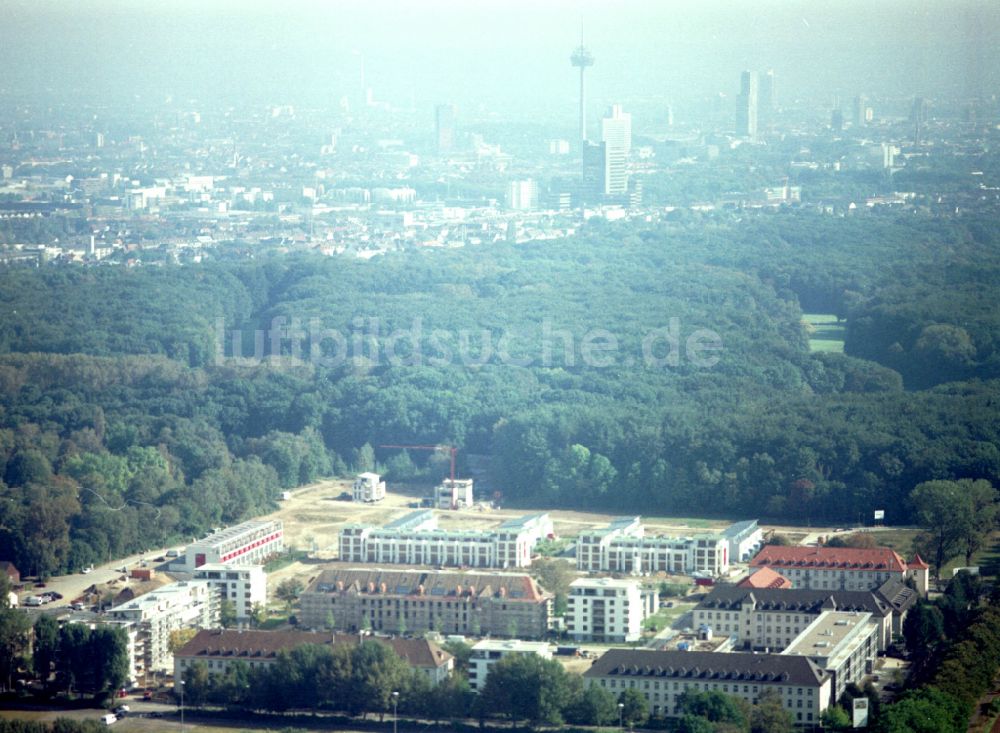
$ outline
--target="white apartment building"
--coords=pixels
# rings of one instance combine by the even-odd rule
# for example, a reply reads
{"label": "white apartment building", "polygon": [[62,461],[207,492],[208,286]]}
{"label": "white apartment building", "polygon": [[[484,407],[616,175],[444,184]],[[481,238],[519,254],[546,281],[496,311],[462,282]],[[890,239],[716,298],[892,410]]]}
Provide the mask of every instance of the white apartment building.
{"label": "white apartment building", "polygon": [[582,578],[571,582],[565,618],[567,632],[574,639],[580,641],[625,642],[638,641],[641,635],[644,607],[640,583],[636,580],[604,578]]}
{"label": "white apartment building", "polygon": [[172,656],[169,650],[170,631],[185,628],[205,629],[219,626],[220,601],[218,591],[207,581],[193,580],[169,584],[111,609],[104,614],[109,620],[132,623],[142,640],[145,657],[143,666],[147,672],[169,672],[173,666]]}
{"label": "white apartment building", "polygon": [[184,568],[188,573],[206,564],[247,565],[263,565],[270,557],[283,551],[283,526],[280,520],[253,520],[217,531],[198,541],[191,544],[186,548]]}
{"label": "white apartment building", "polygon": [[679,716],[678,700],[685,691],[711,692],[717,691],[755,704],[763,691],[772,690],[778,693],[784,706],[797,725],[812,727],[818,725],[821,715],[834,700],[832,677],[806,656],[636,649],[611,649],[599,658],[583,675],[585,686],[600,685],[616,697],[627,689],[635,689],[647,700],[649,714],[670,717]]}
{"label": "white apartment building", "polygon": [[831,675],[833,680],[833,696],[835,700],[840,698],[848,684],[860,682],[867,673],[871,672],[878,652],[878,624],[869,613],[828,611],[821,614],[789,644],[781,654],[788,656],[805,656]]}
{"label": "white apartment building", "polygon": [[547,514],[532,515],[508,521],[495,530],[479,531],[439,529],[433,510],[421,510],[407,515],[382,527],[355,524],[344,526],[339,535],[339,557],[342,561],[358,563],[504,568],[526,567],[531,565],[531,553],[538,541],[553,534],[553,523]]}
{"label": "white apartment building", "polygon": [[727,573],[729,568],[729,541],[719,534],[702,534],[686,537],[646,536],[640,517],[623,517],[615,520],[605,529],[582,533],[577,540],[577,568],[582,571],[631,573],[636,575],[654,572],[664,572],[678,574],[702,574],[715,577]]}
{"label": "white apartment building", "polygon": [[267,589],[266,574],[262,566],[255,565],[247,566],[239,566],[214,563],[208,563],[196,569],[193,576],[195,580],[206,580],[218,591],[221,600],[227,600],[232,603],[238,620],[248,620],[255,605],[265,606],[267,599]]}
{"label": "white apartment building", "polygon": [[763,533],[756,520],[748,520],[734,523],[720,533],[729,543],[729,557],[731,562],[745,562],[755,555],[763,544]]}
{"label": "white apartment building", "polygon": [[477,643],[473,646],[468,665],[468,673],[470,688],[477,693],[483,689],[491,666],[501,659],[512,654],[536,654],[546,659],[552,659],[552,649],[548,643],[542,642],[515,640],[497,640],[487,639]]}
{"label": "white apartment building", "polygon": [[455,509],[474,505],[473,479],[444,479],[441,484],[435,487],[434,506],[440,509]]}
{"label": "white apartment building", "polygon": [[365,472],[358,475],[355,480],[353,486],[353,501],[358,502],[372,503],[381,501],[385,498],[386,492],[386,483],[382,481],[379,474],[370,472]]}

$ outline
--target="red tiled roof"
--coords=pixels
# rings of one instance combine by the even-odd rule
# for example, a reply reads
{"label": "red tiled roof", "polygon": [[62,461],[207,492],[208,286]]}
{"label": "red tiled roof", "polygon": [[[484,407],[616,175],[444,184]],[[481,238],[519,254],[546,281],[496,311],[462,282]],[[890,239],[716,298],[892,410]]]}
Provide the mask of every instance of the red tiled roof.
{"label": "red tiled roof", "polygon": [[769,567],[763,567],[752,573],[737,584],[739,587],[752,588],[766,588],[787,589],[792,587],[792,582]]}
{"label": "red tiled roof", "polygon": [[923,560],[919,554],[915,554],[913,559],[907,564],[909,569],[929,569],[929,565]]}
{"label": "red tiled roof", "polygon": [[[227,630],[212,629],[200,631],[175,654],[179,657],[214,658],[239,658],[258,661],[274,660],[280,651],[287,650],[306,644],[331,645],[356,645],[362,639],[356,634],[335,634],[299,631]],[[421,639],[365,637],[389,646],[402,658],[412,666],[424,668],[439,667],[447,663],[453,656],[433,642]]]}
{"label": "red tiled roof", "polygon": [[869,571],[885,571],[904,572],[907,568],[907,564],[897,552],[885,547],[866,549],[857,548],[784,546],[769,545],[764,547],[750,563],[751,568],[768,566],[773,568],[834,569]]}

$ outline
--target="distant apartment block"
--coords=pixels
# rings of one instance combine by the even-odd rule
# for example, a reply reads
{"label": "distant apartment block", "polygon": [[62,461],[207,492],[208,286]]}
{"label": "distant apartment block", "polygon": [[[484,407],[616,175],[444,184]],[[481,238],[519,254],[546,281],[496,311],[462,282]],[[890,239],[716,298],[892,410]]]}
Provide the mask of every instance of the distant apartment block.
{"label": "distant apartment block", "polygon": [[445,479],[434,489],[434,506],[440,509],[455,509],[474,505],[473,479]]}
{"label": "distant apartment block", "polygon": [[640,640],[645,611],[641,587],[638,580],[603,578],[581,578],[572,582],[567,600],[567,608],[565,616],[567,633],[577,641],[630,642]]}
{"label": "distant apartment block", "polygon": [[327,628],[332,623],[334,628],[349,631],[368,629],[390,633],[437,631],[447,634],[518,636],[526,638],[541,638],[548,630],[552,596],[542,591],[531,577],[524,574],[355,568],[324,570],[300,596],[300,624],[309,628]]}
{"label": "distant apartment block", "polygon": [[798,725],[811,727],[817,725],[824,710],[834,702],[832,676],[805,656],[636,649],[611,649],[600,657],[583,675],[585,686],[601,686],[617,697],[627,689],[635,689],[645,698],[650,715],[675,717],[680,715],[679,700],[685,691],[718,692],[740,698],[750,703],[757,701],[763,692],[771,690],[777,693],[786,709]]}
{"label": "distant apartment block", "polygon": [[505,640],[486,639],[475,644],[472,648],[468,664],[468,678],[470,688],[477,693],[483,689],[490,669],[495,663],[508,656],[513,655],[535,654],[545,659],[552,659],[552,649],[548,643],[539,641]]}
{"label": "distant apartment block", "polygon": [[247,565],[263,565],[267,559],[283,550],[283,526],[280,520],[252,520],[213,533],[202,539],[187,546],[185,553],[185,568],[189,573],[206,564]]}
{"label": "distant apartment block", "polygon": [[421,639],[390,638],[298,631],[226,630],[215,629],[201,631],[174,655],[174,679],[181,679],[186,670],[197,663],[204,664],[210,675],[224,676],[233,662],[242,661],[252,669],[266,668],[275,663],[280,652],[287,651],[306,644],[324,646],[356,645],[367,639],[387,645],[413,669],[422,672],[435,685],[446,679],[454,667],[454,657],[435,643]]}
{"label": "distant apartment block", "polygon": [[206,580],[218,591],[221,600],[226,600],[232,603],[238,620],[250,619],[254,605],[266,606],[267,596],[266,574],[262,566],[238,566],[212,563],[208,563],[196,569],[193,575],[194,580]]}
{"label": "distant apartment block", "polygon": [[577,539],[577,569],[590,572],[611,572],[640,574],[660,571],[679,574],[702,574],[715,577],[729,571],[729,541],[721,534],[702,534],[686,537],[646,536],[639,516],[616,518],[607,528],[582,533]]}
{"label": "distant apartment block", "polygon": [[140,666],[148,672],[169,672],[173,667],[169,644],[170,631],[186,628],[204,629],[219,626],[220,599],[218,591],[209,582],[200,580],[172,583],[106,611],[105,617],[111,620],[133,624],[140,640],[144,657]]}
{"label": "distant apartment block", "polygon": [[874,590],[890,579],[901,580],[912,579],[920,595],[927,594],[929,566],[917,555],[909,564],[896,552],[888,548],[859,549],[855,548],[827,547],[770,546],[764,547],[750,562],[751,569],[767,567],[789,579],[795,588],[808,588],[820,590]]}
{"label": "distant apartment block", "polygon": [[386,485],[378,473],[365,472],[358,475],[355,480],[353,486],[353,501],[357,502],[372,503],[378,502],[384,499],[386,494]]}
{"label": "distant apartment block", "polygon": [[493,568],[513,568],[530,566],[533,546],[553,533],[552,521],[547,514],[532,515],[506,521],[498,529],[481,531],[439,529],[433,509],[413,512],[382,527],[354,524],[344,526],[339,535],[339,558],[345,562]]}
{"label": "distant apartment block", "polygon": [[729,542],[729,558],[731,562],[745,562],[755,555],[763,544],[763,533],[756,520],[748,520],[734,523],[720,533]]}

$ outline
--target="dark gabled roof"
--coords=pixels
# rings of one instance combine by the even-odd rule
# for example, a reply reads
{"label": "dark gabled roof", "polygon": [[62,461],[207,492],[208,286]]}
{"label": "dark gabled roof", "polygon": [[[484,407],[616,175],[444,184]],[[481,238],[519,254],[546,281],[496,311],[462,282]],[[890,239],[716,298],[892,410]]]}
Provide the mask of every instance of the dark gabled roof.
{"label": "dark gabled roof", "polygon": [[890,604],[872,591],[852,591],[785,588],[751,588],[733,585],[719,584],[698,604],[697,609],[737,610],[742,604],[755,601],[757,609],[794,612],[818,613],[822,610],[865,611],[884,617],[893,611]]}
{"label": "dark gabled roof", "polygon": [[897,578],[892,578],[879,586],[875,593],[888,604],[898,613],[908,610],[916,603],[919,596],[918,592]]}
{"label": "dark gabled roof", "polygon": [[778,684],[808,687],[818,687],[828,678],[828,674],[806,657],[769,654],[728,653],[637,649],[611,649],[603,655],[584,673],[584,677],[655,677],[726,680],[757,684]]}

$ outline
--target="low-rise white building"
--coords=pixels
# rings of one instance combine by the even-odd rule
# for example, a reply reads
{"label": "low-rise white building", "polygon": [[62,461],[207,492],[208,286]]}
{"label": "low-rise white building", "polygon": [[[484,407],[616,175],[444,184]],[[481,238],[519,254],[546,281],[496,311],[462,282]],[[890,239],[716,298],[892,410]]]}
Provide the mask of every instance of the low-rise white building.
{"label": "low-rise white building", "polygon": [[372,503],[381,501],[385,498],[386,492],[386,483],[382,481],[379,474],[370,472],[366,472],[358,475],[355,480],[353,486],[353,501],[358,502]]}
{"label": "low-rise white building", "polygon": [[283,551],[283,526],[280,520],[252,520],[217,531],[200,540],[189,545],[185,551],[184,571],[191,572],[205,564],[250,565],[262,565],[272,556]]}
{"label": "low-rise white building", "polygon": [[143,653],[145,657],[143,666],[147,672],[169,672],[173,667],[172,656],[169,649],[170,632],[178,629],[189,628],[202,629],[213,628],[219,625],[220,600],[218,592],[208,581],[194,580],[169,584],[106,611],[105,618],[116,621],[132,623],[142,640]]}
{"label": "low-rise white building", "polygon": [[840,698],[849,683],[859,683],[866,674],[872,671],[877,654],[879,629],[877,621],[868,613],[829,611],[821,614],[788,645],[781,655],[803,656],[808,658],[833,677],[833,696],[835,700]]}
{"label": "low-rise white building", "polygon": [[640,517],[625,517],[614,520],[607,528],[583,533],[577,537],[577,566],[579,570],[591,572],[613,572],[639,574],[658,572],[681,574],[699,574],[714,577],[729,573],[729,541],[719,534],[701,534],[683,537],[661,536],[646,536]]}
{"label": "low-rise white building", "polygon": [[550,645],[545,642],[515,640],[495,640],[487,639],[477,643],[473,646],[468,665],[468,674],[470,687],[473,691],[480,692],[485,684],[491,666],[504,657],[514,654],[536,654],[546,659],[552,659],[552,650]]}
{"label": "low-rise white building", "polygon": [[266,606],[267,588],[266,574],[262,566],[255,565],[249,566],[209,563],[196,569],[193,576],[195,580],[206,580],[220,593],[220,600],[227,600],[232,603],[238,620],[250,619],[254,605]]}
{"label": "low-rise white building", "polygon": [[381,527],[357,524],[346,525],[339,534],[339,557],[343,562],[501,568],[528,567],[531,563],[531,553],[538,541],[553,534],[552,521],[546,513],[506,521],[499,529],[480,531],[439,529],[433,510],[421,510],[407,515]]}
{"label": "low-rise white building", "polygon": [[628,642],[636,641],[641,637],[642,623],[645,616],[641,586],[638,580],[603,578],[582,578],[571,582],[565,617],[567,634],[579,641]]}

